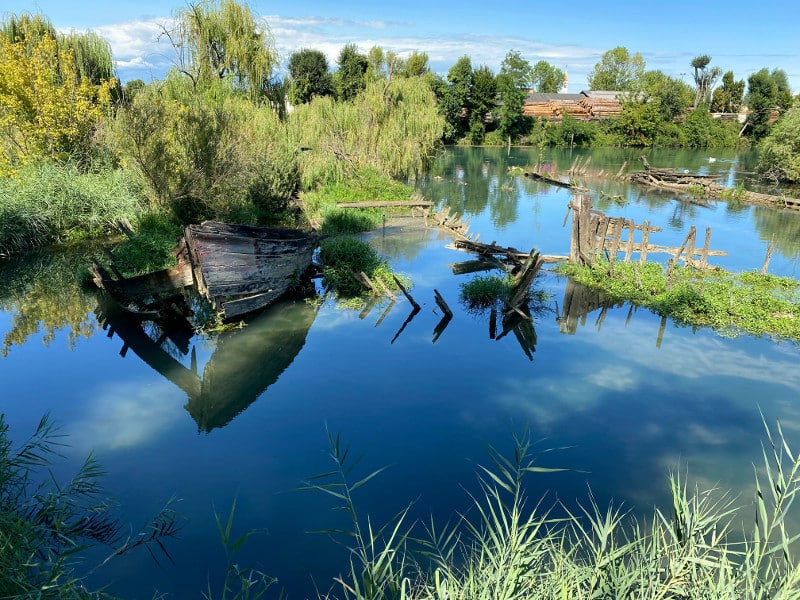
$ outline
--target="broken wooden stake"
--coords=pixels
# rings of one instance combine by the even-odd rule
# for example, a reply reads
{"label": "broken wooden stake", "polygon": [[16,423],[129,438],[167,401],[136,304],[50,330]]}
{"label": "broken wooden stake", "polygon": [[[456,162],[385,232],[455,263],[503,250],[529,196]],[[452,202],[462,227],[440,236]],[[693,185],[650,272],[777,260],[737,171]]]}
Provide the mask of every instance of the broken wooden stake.
{"label": "broken wooden stake", "polygon": [[768,246],[764,262],[761,269],[761,275],[766,275],[771,256],[774,248],[772,241]]}
{"label": "broken wooden stake", "polygon": [[434,294],[436,303],[445,315],[453,316],[453,313],[441,295],[438,290],[434,289]]}
{"label": "broken wooden stake", "polygon": [[400,281],[394,274],[393,279],[398,286],[401,291],[406,297],[412,305],[416,310],[420,310],[420,306],[413,298]]}

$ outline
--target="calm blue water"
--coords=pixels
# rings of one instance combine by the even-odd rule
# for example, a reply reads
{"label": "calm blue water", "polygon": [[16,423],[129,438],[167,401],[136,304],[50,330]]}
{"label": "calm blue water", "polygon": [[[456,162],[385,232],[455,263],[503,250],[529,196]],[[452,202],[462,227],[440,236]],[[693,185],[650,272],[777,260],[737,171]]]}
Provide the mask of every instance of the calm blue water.
{"label": "calm blue water", "polygon": [[[151,598],[155,590],[177,598],[219,588],[226,562],[214,521],[214,510],[225,517],[236,498],[235,533],[257,530],[236,560],[277,577],[292,599],[316,595],[346,566],[347,552],[330,538],[309,531],[348,526],[344,515],[322,494],[296,490],[306,478],[329,469],[326,427],[364,455],[353,478],[386,465],[388,470],[355,493],[356,507],[380,524],[411,502],[411,518],[442,522],[469,507],[477,464],[487,464],[487,444],[511,452],[514,434],[528,429],[542,452],[538,464],[571,470],[530,478],[529,494],[572,505],[586,499],[589,488],[601,505],[614,501],[641,513],[667,498],[667,472],[682,467],[699,483],[735,489],[746,505],[763,435],[760,412],[770,424],[778,418],[795,445],[800,444],[800,353],[796,345],[746,337],[732,339],[676,326],[644,310],[596,308],[568,327],[560,317],[568,282],[546,271],[536,283],[549,297],[534,319],[536,340],[531,360],[513,334],[490,340],[488,316],[468,314],[458,302],[459,284],[473,276],[455,275],[449,265],[472,257],[448,247],[449,235],[405,221],[368,236],[396,269],[409,275],[421,312],[396,336],[412,309],[405,298],[364,311],[340,308],[331,298],[315,307],[300,300],[277,306],[254,319],[247,328],[214,339],[194,337],[183,350],[173,344],[169,374],[191,372],[191,349],[196,354],[198,392],[192,396],[137,355],[133,345],[121,355],[123,340],[100,329],[92,297],[75,302],[89,327],[81,336],[62,324],[48,337],[46,322],[58,322],[54,313],[23,308],[42,293],[36,268],[1,271],[0,336],[6,338],[7,356],[0,358],[1,406],[16,440],[27,437],[43,414],[49,412],[71,444],[53,473],[63,481],[91,451],[108,471],[104,486],[120,503],[123,517],[137,529],[172,496],[186,523],[179,539],[167,542],[175,563],[157,567],[145,551],[109,562],[90,581],[130,598]],[[505,175],[508,164],[533,164],[532,152],[448,150],[419,187],[428,197],[467,212],[482,240],[555,254],[567,254],[569,229],[562,226],[570,193]],[[800,214],[750,207],[733,210],[724,203],[705,208],[637,188],[598,183],[629,198],[627,206],[600,209],[662,226],[657,243],[679,244],[691,225],[713,227],[712,246],[730,253],[714,262],[730,269],[760,269],[770,239],[776,236],[771,273],[798,277]],[[747,163],[727,156],[680,153],[678,164],[649,159],[652,165],[730,170],[732,182],[747,177]],[[436,288],[454,310],[455,317],[433,343],[441,315],[433,300]],[[615,174],[625,159],[612,153],[592,158]],[[548,161],[566,169],[575,157],[552,153]],[[222,402],[220,389],[236,391]]]}

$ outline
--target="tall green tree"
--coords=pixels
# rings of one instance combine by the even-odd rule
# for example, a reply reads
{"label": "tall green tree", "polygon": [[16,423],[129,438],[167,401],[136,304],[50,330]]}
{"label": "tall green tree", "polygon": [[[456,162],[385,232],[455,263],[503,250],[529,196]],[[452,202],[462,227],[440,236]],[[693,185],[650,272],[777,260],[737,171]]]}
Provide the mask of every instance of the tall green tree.
{"label": "tall green tree", "polygon": [[712,112],[721,112],[734,113],[738,112],[741,106],[745,89],[745,80],[735,81],[733,71],[727,71],[722,78],[722,85],[715,89],[712,96],[711,108]]}
{"label": "tall green tree", "polygon": [[428,55],[424,52],[412,51],[410,55],[401,62],[399,72],[400,76],[413,77],[420,77],[425,75],[430,72]]}
{"label": "tall green tree", "polygon": [[707,107],[710,102],[712,90],[715,83],[722,73],[719,67],[709,67],[711,60],[710,55],[700,55],[691,60],[692,74],[696,86],[694,104],[695,108],[702,105]]}
{"label": "tall green tree", "polygon": [[501,69],[497,77],[497,89],[500,100],[498,128],[502,136],[510,141],[525,132],[527,128],[527,121],[523,113],[524,102],[531,83],[531,70],[529,62],[522,58],[519,52],[513,50],[508,52],[501,65]]}
{"label": "tall green tree", "polygon": [[327,60],[324,54],[318,50],[303,48],[291,54],[288,63],[288,68],[291,79],[290,96],[291,103],[296,105],[308,102],[315,96],[324,96],[332,93],[332,80]]}
{"label": "tall green tree", "polygon": [[496,97],[497,89],[496,78],[488,66],[482,65],[473,71],[473,82],[471,98],[472,111],[470,117],[469,137],[471,142],[477,144],[483,142],[486,131],[487,118],[491,115],[496,106]]}
{"label": "tall green tree", "polygon": [[349,101],[353,100],[366,86],[366,76],[369,65],[368,57],[359,52],[356,44],[347,44],[341,50],[337,60],[338,70],[334,73],[333,78],[337,96],[340,100]]}
{"label": "tall green tree", "polygon": [[760,150],[759,171],[773,175],[776,179],[796,183],[800,182],[800,104],[789,109],[763,141]]}
{"label": "tall green tree", "polygon": [[749,76],[748,81],[748,89],[746,101],[749,110],[747,120],[743,128],[743,132],[747,131],[753,139],[760,140],[768,134],[773,117],[782,110],[791,105],[791,96],[786,79],[786,74],[782,71],[774,70],[770,72],[766,67]]}
{"label": "tall green tree", "polygon": [[657,100],[663,120],[669,122],[686,114],[693,101],[694,94],[690,86],[679,79],[666,75],[660,70],[644,72],[641,81],[642,94],[639,100],[645,102]]}
{"label": "tall green tree", "polygon": [[588,82],[591,90],[635,91],[639,88],[640,80],[645,71],[646,62],[639,52],[631,56],[626,47],[620,46],[604,53],[599,61],[588,75]]}
{"label": "tall green tree", "polygon": [[192,81],[195,88],[218,81],[223,81],[235,89],[244,91],[255,97],[262,97],[267,83],[271,78],[278,59],[270,31],[262,22],[256,20],[248,5],[234,0],[202,0],[190,3],[184,8],[177,11],[175,28],[164,32],[171,41],[178,54],[178,70]]}
{"label": "tall green tree", "polygon": [[558,93],[563,85],[565,76],[564,72],[545,61],[539,61],[532,67],[531,76],[534,91],[545,93]]}
{"label": "tall green tree", "polygon": [[472,105],[473,72],[470,57],[463,56],[449,69],[447,77],[449,85],[450,100],[449,105],[451,122],[455,130],[455,134],[458,139],[464,136],[468,129]]}

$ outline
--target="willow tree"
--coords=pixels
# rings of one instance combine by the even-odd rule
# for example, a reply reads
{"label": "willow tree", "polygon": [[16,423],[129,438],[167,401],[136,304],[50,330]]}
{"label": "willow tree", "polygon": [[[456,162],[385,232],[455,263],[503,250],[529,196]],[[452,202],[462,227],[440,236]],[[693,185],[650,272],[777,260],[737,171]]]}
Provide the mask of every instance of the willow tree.
{"label": "willow tree", "polygon": [[330,183],[354,176],[364,169],[371,169],[388,176],[411,176],[420,171],[437,148],[444,129],[444,121],[438,112],[434,95],[426,77],[395,77],[390,81],[380,80],[372,82],[351,101],[340,101],[328,96],[314,98],[311,103],[299,106],[291,114],[288,122],[290,137],[295,140],[295,145],[311,148],[300,155],[304,188],[309,189],[320,183]]}
{"label": "willow tree", "polygon": [[53,66],[62,78],[76,74],[79,79],[85,79],[95,86],[115,79],[111,48],[106,40],[92,31],[82,32],[73,31],[67,34],[59,34],[49,20],[44,15],[24,13],[20,15],[10,14],[0,25],[0,34],[9,43],[18,45],[24,55],[30,57],[44,37],[54,40],[58,49],[70,51],[71,61],[63,64],[58,60]]}
{"label": "willow tree", "polygon": [[178,54],[178,70],[190,78],[196,89],[207,83],[221,80],[227,82],[235,89],[245,91],[255,97],[261,96],[271,78],[278,59],[271,33],[265,23],[258,22],[248,6],[235,0],[203,0],[190,4],[177,12],[175,29],[164,32],[172,43]]}

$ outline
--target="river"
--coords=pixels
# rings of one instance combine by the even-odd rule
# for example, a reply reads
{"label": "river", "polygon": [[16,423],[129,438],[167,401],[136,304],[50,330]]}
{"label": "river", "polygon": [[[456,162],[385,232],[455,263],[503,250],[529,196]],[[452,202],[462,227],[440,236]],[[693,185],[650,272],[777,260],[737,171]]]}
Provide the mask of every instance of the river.
{"label": "river", "polygon": [[[144,551],[113,559],[94,573],[89,582],[127,598],[199,596],[209,586],[218,596],[226,561],[213,514],[226,518],[235,499],[234,535],[254,531],[235,561],[275,576],[291,598],[316,596],[315,588],[325,592],[348,563],[347,550],[328,535],[309,532],[347,527],[347,519],[330,496],[300,489],[308,478],[331,469],[326,429],[340,437],[360,459],[353,480],[384,466],[389,468],[353,494],[359,513],[381,524],[410,504],[410,520],[445,522],[470,506],[478,465],[488,463],[487,445],[511,453],[515,434],[529,430],[540,466],[566,468],[563,472],[531,475],[527,493],[574,507],[592,494],[601,506],[614,502],[642,515],[668,499],[667,473],[680,468],[701,485],[731,489],[747,507],[753,491],[753,463],[759,462],[765,426],[780,420],[791,444],[800,445],[800,349],[793,343],[680,327],[643,309],[588,305],[586,314],[563,315],[568,281],[546,270],[535,284],[542,297],[529,332],[490,338],[489,316],[468,311],[459,301],[459,285],[475,275],[455,275],[451,265],[472,258],[450,247],[450,235],[409,219],[380,229],[366,236],[395,269],[408,275],[422,310],[408,323],[411,307],[405,299],[355,310],[327,297],[317,304],[298,299],[278,304],[252,319],[245,328],[214,336],[175,333],[156,354],[136,332],[119,337],[129,324],[74,282],[92,249],[45,251],[0,263],[1,405],[13,440],[26,440],[44,414],[50,414],[68,443],[52,471],[60,482],[74,473],[89,452],[108,470],[102,485],[119,502],[121,518],[136,531],[172,497],[183,526],[179,538],[165,541],[172,557],[159,565]],[[580,156],[592,172],[637,168],[638,152],[448,148],[416,186],[427,198],[469,217],[481,240],[549,254],[568,254],[570,228],[563,226],[571,192],[509,173],[509,168],[539,163],[563,172]],[[760,269],[770,242],[774,245],[770,273],[800,278],[800,212],[722,202],[699,202],[594,176],[588,183],[597,209],[662,227],[656,243],[679,246],[691,226],[712,228],[711,248],[729,252],[711,262],[732,271]],[[649,151],[650,165],[713,174],[727,185],[752,184],[752,155],[731,152]],[[456,314],[443,329],[433,290],[438,290]],[[105,556],[98,550],[87,557],[90,567]],[[151,342],[160,332],[144,326]]]}

